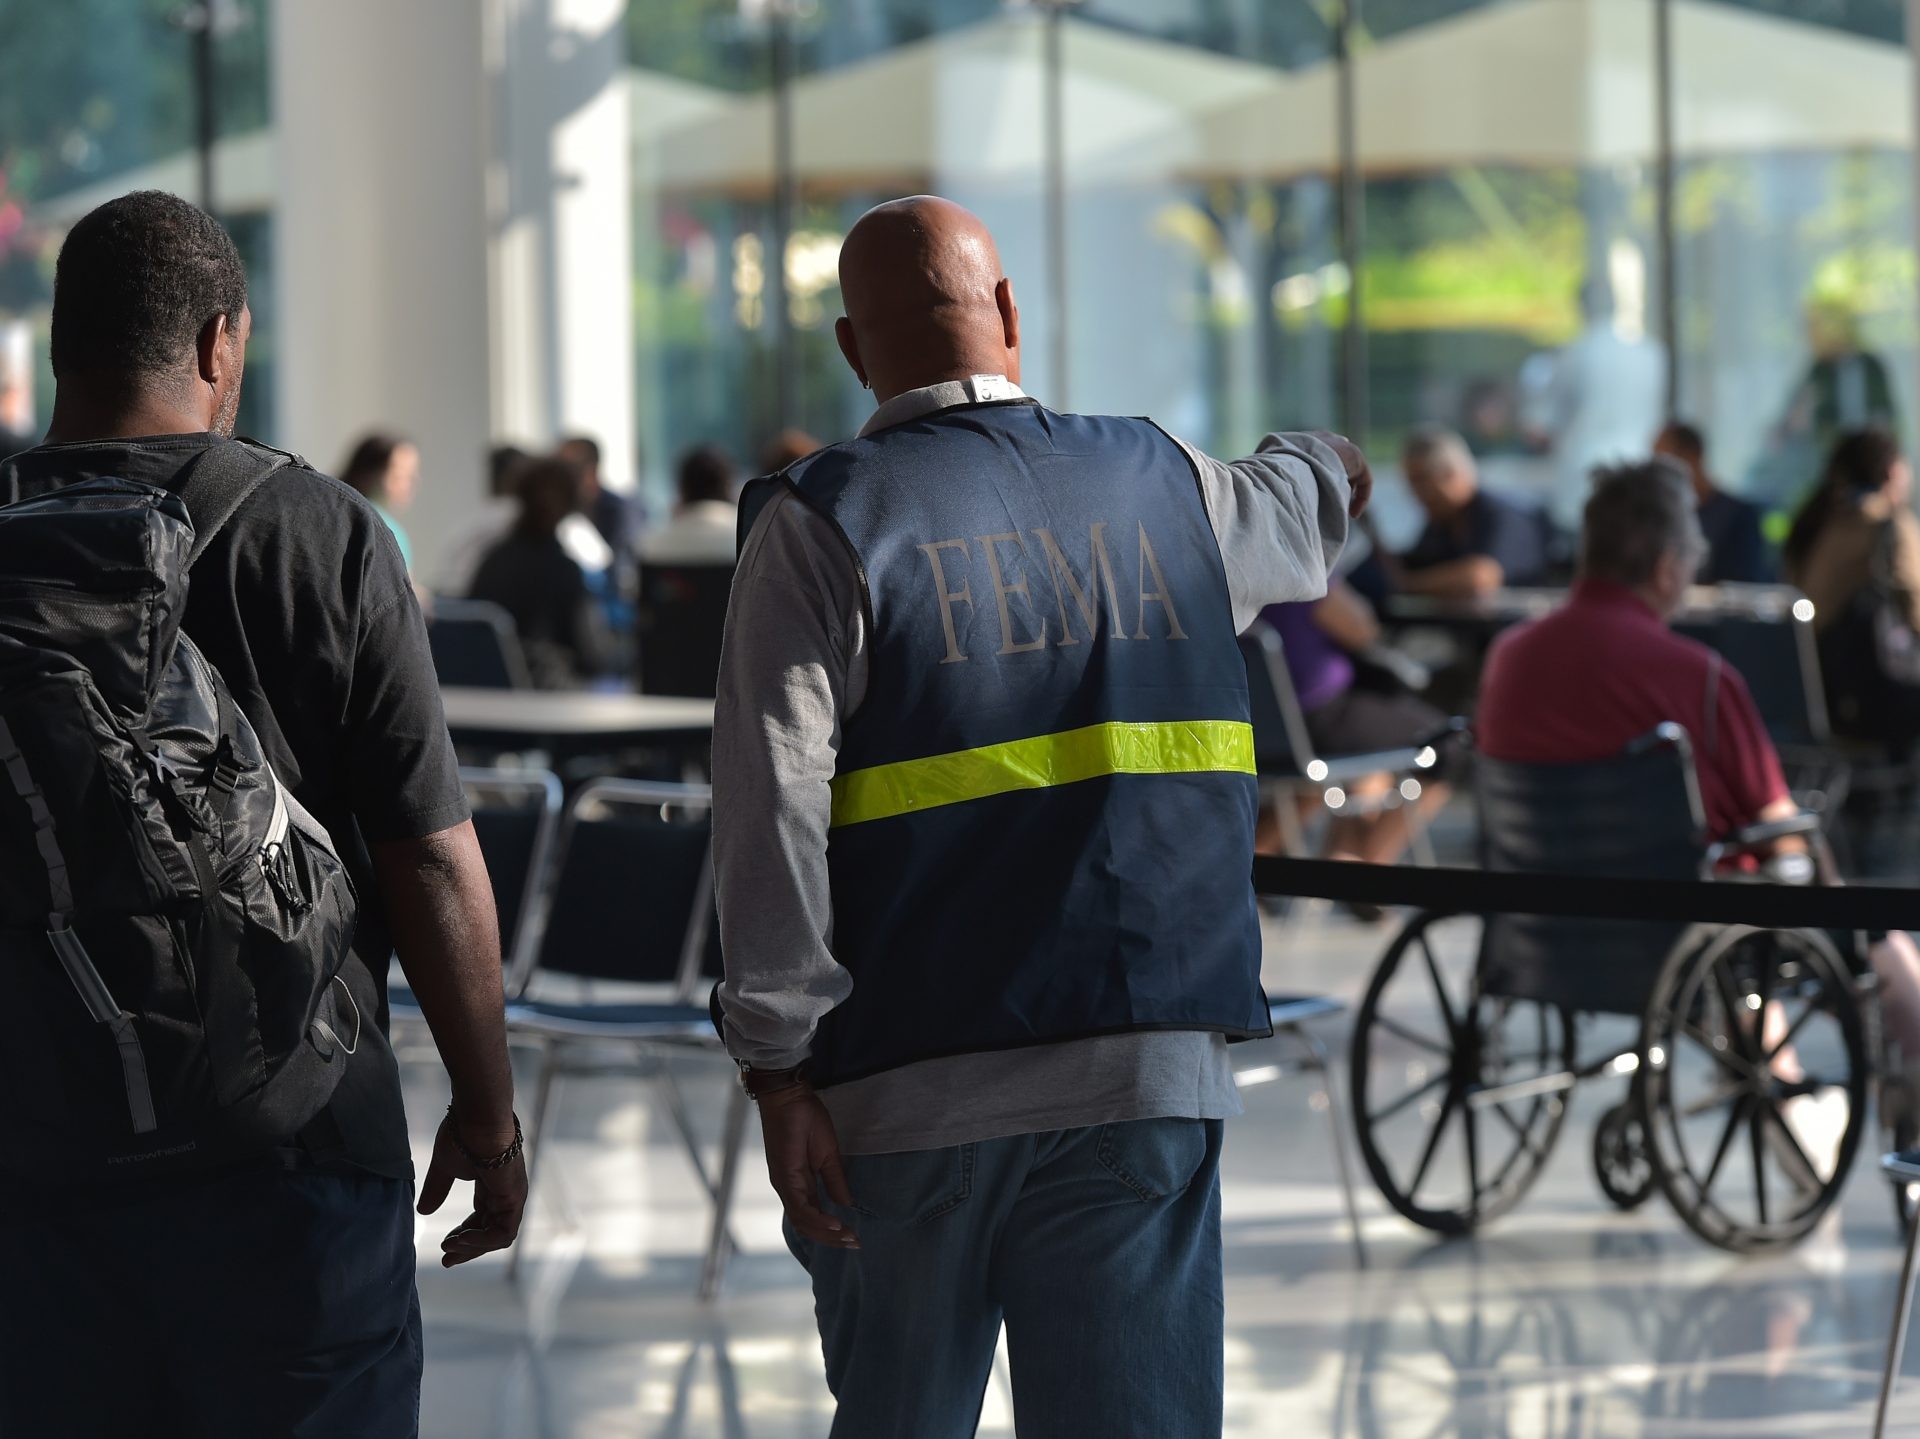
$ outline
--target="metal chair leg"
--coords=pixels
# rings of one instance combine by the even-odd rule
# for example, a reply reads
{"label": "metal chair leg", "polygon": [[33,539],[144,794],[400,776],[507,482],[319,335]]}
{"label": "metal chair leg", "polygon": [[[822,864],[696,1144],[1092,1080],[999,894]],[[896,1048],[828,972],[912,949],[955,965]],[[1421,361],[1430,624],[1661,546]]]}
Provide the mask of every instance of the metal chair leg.
{"label": "metal chair leg", "polygon": [[[718,1193],[718,1179],[710,1173],[701,1153],[698,1137],[693,1128],[690,1115],[686,1108],[683,1092],[673,1074],[670,1058],[662,1057],[656,1073],[668,1112],[699,1181],[710,1202],[716,1201]],[[730,1228],[723,1238],[729,1248],[738,1247]],[[737,1091],[738,1085],[729,1086]]]}
{"label": "metal chair leg", "polygon": [[1920,1215],[1909,1225],[1892,1334],[1890,1340],[1873,1431],[1874,1439],[1881,1439],[1885,1432],[1887,1414],[1903,1358],[1913,1298],[1916,1264],[1916,1252],[1920,1247]]}
{"label": "metal chair leg", "polygon": [[1318,1038],[1303,1026],[1291,1026],[1292,1030],[1310,1052],[1312,1066],[1318,1071],[1328,1103],[1327,1108],[1337,1169],[1358,1266],[1364,1269],[1368,1263],[1357,1205],[1344,1112],[1337,1085],[1337,1079],[1325,1048]]}
{"label": "metal chair leg", "polygon": [[556,1085],[557,1071],[554,1048],[550,1043],[541,1047],[531,1125],[526,1128],[523,1146],[528,1180],[527,1200],[523,1212],[522,1235],[508,1251],[506,1275],[509,1282],[516,1281],[526,1245],[526,1217],[532,1211],[537,1161],[547,1136],[547,1123]]}
{"label": "metal chair leg", "polygon": [[731,1206],[737,1185],[740,1155],[746,1135],[749,1101],[743,1090],[735,1084],[731,1090],[723,1127],[720,1176],[713,1197],[713,1222],[700,1285],[701,1299],[710,1301],[716,1297],[733,1246],[728,1225]]}

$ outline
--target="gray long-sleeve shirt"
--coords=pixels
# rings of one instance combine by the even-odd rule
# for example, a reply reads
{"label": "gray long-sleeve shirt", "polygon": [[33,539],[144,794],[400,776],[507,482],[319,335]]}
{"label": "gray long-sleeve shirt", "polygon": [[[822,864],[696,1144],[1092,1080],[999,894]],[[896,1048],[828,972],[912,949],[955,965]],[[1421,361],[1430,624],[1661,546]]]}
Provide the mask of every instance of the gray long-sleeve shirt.
{"label": "gray long-sleeve shirt", "polygon": [[[787,492],[770,500],[743,546],[732,593],[718,687],[713,757],[715,801],[714,860],[726,971],[721,993],[729,1052],[758,1068],[786,1068],[805,1060],[818,1021],[849,995],[854,979],[835,959],[827,855],[830,791],[844,721],[865,699],[868,640],[854,558],[830,523]],[[845,1153],[878,1153],[933,1148],[1019,1134],[1156,1117],[1222,1118],[1240,1112],[1224,1039],[1214,1033],[1177,1031],[1114,1035],[920,1062],[823,1091]],[[1188,447],[1224,564],[1237,629],[1244,629],[1267,604],[1319,597],[1346,537],[1349,487],[1345,469],[1329,447],[1312,437],[1269,435],[1252,456],[1225,464]],[[1019,390],[1000,377],[978,376],[897,395],[878,409],[863,434],[956,405],[1018,397]]]}

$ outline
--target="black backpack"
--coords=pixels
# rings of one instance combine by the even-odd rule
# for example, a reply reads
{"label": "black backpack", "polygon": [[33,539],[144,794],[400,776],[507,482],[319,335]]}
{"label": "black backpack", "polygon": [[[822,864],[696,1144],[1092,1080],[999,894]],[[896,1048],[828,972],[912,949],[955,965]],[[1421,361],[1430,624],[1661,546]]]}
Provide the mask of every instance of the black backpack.
{"label": "black backpack", "polygon": [[0,1058],[9,1140],[0,1150],[0,1171],[51,1181],[110,1178],[220,1162],[288,1142],[325,1106],[357,1045],[362,1020],[338,971],[349,953],[357,908],[350,883],[326,833],[283,788],[221,678],[181,630],[191,565],[247,496],[292,457],[231,441],[214,445],[193,464],[179,493],[113,478],[78,482],[0,508],[0,957],[9,1012]]}

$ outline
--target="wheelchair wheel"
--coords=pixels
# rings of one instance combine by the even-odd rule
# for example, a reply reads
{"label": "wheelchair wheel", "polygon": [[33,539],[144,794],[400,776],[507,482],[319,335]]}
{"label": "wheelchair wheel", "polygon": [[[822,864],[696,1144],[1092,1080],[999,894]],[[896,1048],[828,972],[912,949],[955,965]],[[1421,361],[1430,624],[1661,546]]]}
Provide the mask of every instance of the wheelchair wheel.
{"label": "wheelchair wheel", "polygon": [[1629,1212],[1638,1209],[1652,1194],[1655,1184],[1645,1131],[1636,1107],[1630,1099],[1608,1109],[1596,1124],[1593,1135],[1593,1163],[1597,1181],[1605,1197],[1620,1211]]}
{"label": "wheelchair wheel", "polygon": [[1807,1235],[1837,1199],[1858,1147],[1866,1116],[1869,1065],[1865,1026],[1847,967],[1823,933],[1731,927],[1705,944],[1675,951],[1654,986],[1642,1028],[1638,1093],[1656,1181],[1683,1222],[1713,1245],[1740,1252],[1787,1247]]}
{"label": "wheelchair wheel", "polygon": [[1412,918],[1383,955],[1358,1013],[1350,1052],[1351,1084],[1360,1149],[1371,1176],[1388,1204],[1412,1222],[1445,1235],[1462,1235],[1511,1208],[1534,1182],[1545,1164],[1565,1117],[1564,1087],[1553,1078],[1571,1073],[1574,1027],[1565,1009],[1532,1001],[1483,995],[1478,982],[1481,919],[1423,913]]}

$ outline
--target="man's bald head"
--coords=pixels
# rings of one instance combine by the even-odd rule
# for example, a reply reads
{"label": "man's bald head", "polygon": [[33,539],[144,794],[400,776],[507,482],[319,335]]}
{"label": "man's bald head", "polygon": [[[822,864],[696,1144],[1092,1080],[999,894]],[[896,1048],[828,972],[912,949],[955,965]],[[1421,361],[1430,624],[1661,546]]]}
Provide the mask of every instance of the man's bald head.
{"label": "man's bald head", "polygon": [[845,313],[835,330],[849,364],[882,402],[906,390],[981,373],[1003,374],[1019,382],[1019,315],[991,234],[977,216],[953,202],[934,196],[918,196],[887,202],[866,213],[846,236],[838,262]]}

